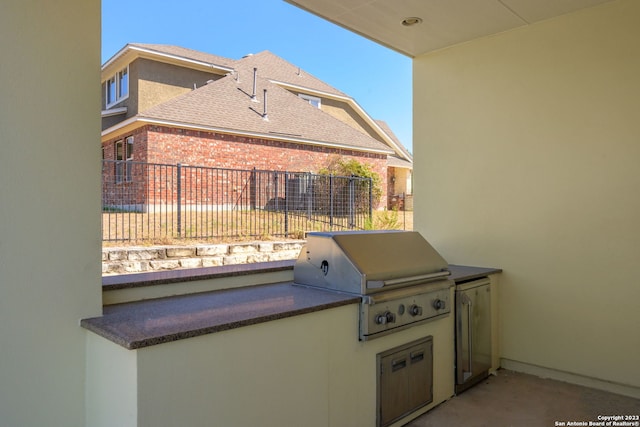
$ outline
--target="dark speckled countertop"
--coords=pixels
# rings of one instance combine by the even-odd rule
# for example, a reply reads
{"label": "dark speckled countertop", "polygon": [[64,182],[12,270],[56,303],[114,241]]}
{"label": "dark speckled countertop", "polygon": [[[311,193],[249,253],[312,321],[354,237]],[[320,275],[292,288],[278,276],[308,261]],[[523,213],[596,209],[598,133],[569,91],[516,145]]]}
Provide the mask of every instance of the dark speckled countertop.
{"label": "dark speckled countertop", "polygon": [[210,267],[162,271],[106,276],[102,277],[102,287],[103,291],[161,285],[174,283],[213,279],[225,277],[248,275],[254,273],[264,273],[288,270],[292,270],[296,260],[284,260],[259,263],[230,265]]}
{"label": "dark speckled countertop", "polygon": [[502,270],[498,268],[472,267],[474,266],[449,265],[448,268],[451,274],[448,278],[452,280],[457,283],[458,283],[475,279],[502,272]]}
{"label": "dark speckled countertop", "polygon": [[104,307],[103,316],[81,320],[81,326],[128,349],[136,349],[154,345],[255,324],[360,302],[360,297],[294,285],[290,283],[281,283],[186,295],[114,305]]}
{"label": "dark speckled countertop", "polygon": [[[128,349],[135,349],[284,318],[360,302],[361,297],[295,285],[291,282],[215,291],[105,306],[103,316],[81,320],[81,326]],[[126,275],[103,279],[103,290],[118,289],[130,287],[159,285],[176,282],[280,270],[293,268],[293,260],[252,266],[186,270],[165,273]],[[451,279],[458,283],[501,272],[501,269],[450,265]]]}

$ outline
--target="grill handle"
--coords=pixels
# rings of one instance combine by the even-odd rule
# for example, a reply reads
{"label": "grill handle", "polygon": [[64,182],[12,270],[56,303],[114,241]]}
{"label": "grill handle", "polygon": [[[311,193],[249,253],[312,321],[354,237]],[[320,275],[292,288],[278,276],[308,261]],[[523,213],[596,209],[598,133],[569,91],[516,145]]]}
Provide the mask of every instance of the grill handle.
{"label": "grill handle", "polygon": [[468,348],[467,371],[463,371],[463,381],[467,381],[473,374],[473,339],[472,318],[473,314],[472,307],[473,301],[465,294],[461,294],[464,296],[463,305],[467,305],[467,342]]}
{"label": "grill handle", "polygon": [[372,289],[376,289],[400,285],[409,285],[413,284],[427,281],[437,279],[448,276],[451,274],[447,269],[443,271],[420,275],[404,277],[398,279],[382,280],[371,280],[367,281],[367,288]]}

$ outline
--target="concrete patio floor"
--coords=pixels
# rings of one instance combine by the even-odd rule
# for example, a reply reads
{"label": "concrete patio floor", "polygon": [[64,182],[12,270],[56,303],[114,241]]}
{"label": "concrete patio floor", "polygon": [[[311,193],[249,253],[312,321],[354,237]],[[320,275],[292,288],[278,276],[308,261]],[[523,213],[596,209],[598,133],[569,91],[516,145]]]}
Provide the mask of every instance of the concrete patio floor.
{"label": "concrete patio floor", "polygon": [[[640,400],[598,390],[506,370],[499,370],[498,373],[463,393],[443,403],[405,426],[408,427],[511,427],[538,427],[582,425],[599,422],[598,416],[633,415],[640,416]],[[631,420],[631,426],[640,424]]]}

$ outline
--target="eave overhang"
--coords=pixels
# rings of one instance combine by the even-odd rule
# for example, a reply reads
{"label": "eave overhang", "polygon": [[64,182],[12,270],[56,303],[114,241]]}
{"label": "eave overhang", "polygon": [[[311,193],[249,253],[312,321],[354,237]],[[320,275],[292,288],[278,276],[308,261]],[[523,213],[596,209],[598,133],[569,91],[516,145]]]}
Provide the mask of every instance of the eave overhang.
{"label": "eave overhang", "polygon": [[146,125],[153,125],[210,132],[214,132],[239,136],[280,141],[307,145],[327,147],[332,148],[385,155],[394,154],[391,149],[387,150],[380,149],[359,147],[345,144],[307,139],[300,136],[274,132],[266,133],[254,132],[211,126],[173,121],[148,118],[140,116],[136,116],[119,123],[116,125],[104,130],[101,135],[102,142],[112,139],[116,136],[120,136],[124,134]]}
{"label": "eave overhang", "polygon": [[212,73],[220,75],[224,75],[233,72],[233,68],[203,61],[201,61],[167,53],[160,52],[139,46],[128,44],[117,53],[104,64],[101,69],[101,82],[105,81],[113,75],[118,70],[130,63],[134,60],[140,58],[152,59],[152,60]]}

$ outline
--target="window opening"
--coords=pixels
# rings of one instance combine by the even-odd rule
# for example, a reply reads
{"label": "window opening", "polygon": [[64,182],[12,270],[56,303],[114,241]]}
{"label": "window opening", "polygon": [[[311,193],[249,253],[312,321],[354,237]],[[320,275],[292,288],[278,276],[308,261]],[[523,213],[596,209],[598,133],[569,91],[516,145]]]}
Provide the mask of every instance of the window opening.
{"label": "window opening", "polygon": [[[134,140],[133,136],[126,137],[126,162],[133,162],[133,146]],[[126,175],[126,181],[131,183],[132,179],[132,173],[133,167],[131,163],[125,163]]]}
{"label": "window opening", "polygon": [[121,99],[128,95],[128,88],[129,84],[128,77],[128,67],[119,72],[118,75],[118,99]]}
{"label": "window opening", "polygon": [[298,96],[308,102],[313,106],[320,109],[321,107],[321,98],[316,97],[303,94],[299,94]]}
{"label": "window opening", "polygon": [[124,140],[120,140],[115,143],[115,173],[116,183],[128,182],[132,182],[132,172],[134,167],[129,163],[133,161],[133,154],[134,140],[133,136],[129,136]]}
{"label": "window opening", "polygon": [[106,108],[108,108],[114,104],[123,100],[129,96],[129,67],[127,66],[113,75],[113,76],[106,81]]}

